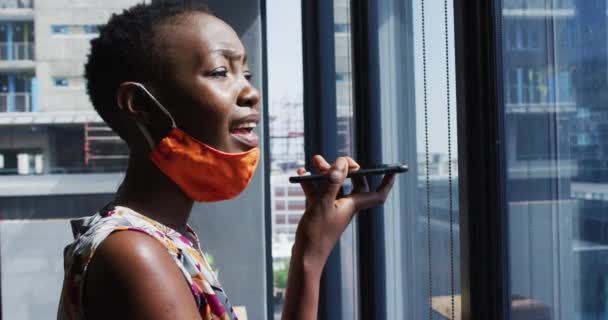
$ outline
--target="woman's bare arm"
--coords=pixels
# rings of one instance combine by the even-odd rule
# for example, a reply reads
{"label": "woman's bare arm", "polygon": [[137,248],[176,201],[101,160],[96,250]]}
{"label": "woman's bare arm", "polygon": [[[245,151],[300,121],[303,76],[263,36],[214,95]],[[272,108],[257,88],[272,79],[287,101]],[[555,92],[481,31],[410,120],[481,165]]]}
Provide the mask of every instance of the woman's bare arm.
{"label": "woman's bare arm", "polygon": [[201,319],[192,293],[183,275],[164,247],[148,235],[134,231],[120,231],[111,235],[101,244],[88,268],[84,298],[85,314],[88,319],[146,319],[159,320],[190,319]]}
{"label": "woman's bare arm", "polygon": [[[353,159],[346,157],[337,159],[331,167],[321,156],[314,156],[313,161],[318,171],[326,174],[327,178],[317,191],[311,182],[301,184],[306,196],[308,206],[298,226],[290,264],[284,309],[282,318],[286,320],[313,320],[317,318],[320,278],[323,267],[332,249],[354,216],[356,212],[384,203],[394,183],[394,175],[386,175],[377,190],[370,192],[366,178],[362,177],[353,180],[353,192],[345,197],[338,197],[349,170],[358,170],[359,166]],[[301,168],[297,173],[301,175],[306,172]]]}

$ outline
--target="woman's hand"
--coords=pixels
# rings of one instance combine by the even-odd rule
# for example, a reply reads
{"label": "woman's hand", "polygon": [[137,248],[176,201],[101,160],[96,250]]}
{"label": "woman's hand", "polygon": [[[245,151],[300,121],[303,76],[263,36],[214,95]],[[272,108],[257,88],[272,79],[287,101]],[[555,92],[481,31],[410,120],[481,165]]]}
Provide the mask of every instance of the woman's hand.
{"label": "woman's hand", "polygon": [[[353,192],[345,196],[341,195],[342,186],[349,171],[358,170],[359,166],[353,159],[346,157],[338,158],[331,167],[321,156],[317,155],[313,159],[314,164],[318,171],[325,174],[326,178],[317,190],[314,184],[309,182],[301,183],[307,199],[308,206],[297,228],[295,243],[293,247],[282,319],[289,320],[313,320],[317,318],[320,279],[323,267],[330,253],[337,241],[352,219],[356,212],[366,209],[384,202],[394,182],[394,174],[385,176],[377,190],[370,193],[366,177],[353,178]],[[301,167],[297,174],[303,175],[307,172]]]}
{"label": "woman's hand", "polygon": [[[394,183],[394,174],[386,175],[378,188],[374,191],[370,191],[366,177],[352,178],[353,190],[349,195],[341,196],[341,192],[343,184],[349,171],[356,171],[361,167],[352,159],[348,157],[340,157],[331,165],[319,154],[312,158],[317,171],[326,175],[326,179],[317,190],[313,182],[306,182],[300,183],[306,196],[308,206],[298,226],[294,250],[316,264],[322,267],[334,246],[354,216],[356,212],[384,203]],[[297,174],[302,175],[306,174],[305,169],[299,168]]]}

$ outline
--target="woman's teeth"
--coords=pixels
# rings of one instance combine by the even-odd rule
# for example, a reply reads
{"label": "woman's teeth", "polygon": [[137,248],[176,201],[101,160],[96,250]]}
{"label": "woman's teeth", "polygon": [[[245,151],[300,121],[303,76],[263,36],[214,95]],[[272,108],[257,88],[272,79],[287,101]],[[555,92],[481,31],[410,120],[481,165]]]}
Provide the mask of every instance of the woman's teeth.
{"label": "woman's teeth", "polygon": [[243,123],[239,125],[232,128],[233,130],[240,129],[251,129],[256,128],[257,124],[255,122],[252,122],[248,123]]}

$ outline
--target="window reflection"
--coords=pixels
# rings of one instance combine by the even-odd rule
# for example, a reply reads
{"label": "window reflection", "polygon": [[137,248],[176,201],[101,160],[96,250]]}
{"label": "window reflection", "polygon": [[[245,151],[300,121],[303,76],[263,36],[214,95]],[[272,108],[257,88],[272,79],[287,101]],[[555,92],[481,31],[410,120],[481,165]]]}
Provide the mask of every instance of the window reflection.
{"label": "window reflection", "polygon": [[[507,192],[510,244],[511,287],[513,298],[512,315],[527,319],[531,318],[531,310],[536,310],[535,319],[604,319],[608,316],[607,237],[605,232],[608,221],[605,216],[608,191],[608,175],[606,171],[606,150],[604,135],[608,116],[605,108],[608,85],[606,80],[608,68],[606,2],[601,0],[537,1],[503,1],[503,45],[507,174]],[[522,304],[514,303],[521,298],[529,302]]]}

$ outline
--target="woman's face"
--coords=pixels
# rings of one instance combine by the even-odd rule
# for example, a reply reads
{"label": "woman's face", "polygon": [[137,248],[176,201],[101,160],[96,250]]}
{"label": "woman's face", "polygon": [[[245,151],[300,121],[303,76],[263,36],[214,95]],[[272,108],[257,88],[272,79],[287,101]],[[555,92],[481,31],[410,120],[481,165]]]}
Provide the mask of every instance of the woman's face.
{"label": "woman's face", "polygon": [[163,26],[159,33],[160,37],[161,57],[167,63],[168,77],[159,87],[160,101],[171,113],[175,119],[178,127],[203,142],[219,150],[231,153],[244,152],[258,145],[258,137],[253,131],[260,119],[259,111],[260,93],[250,82],[251,74],[247,62],[246,51],[235,31],[222,20],[204,13],[192,13],[177,18],[179,22]]}

